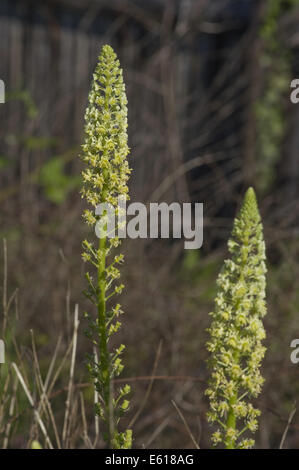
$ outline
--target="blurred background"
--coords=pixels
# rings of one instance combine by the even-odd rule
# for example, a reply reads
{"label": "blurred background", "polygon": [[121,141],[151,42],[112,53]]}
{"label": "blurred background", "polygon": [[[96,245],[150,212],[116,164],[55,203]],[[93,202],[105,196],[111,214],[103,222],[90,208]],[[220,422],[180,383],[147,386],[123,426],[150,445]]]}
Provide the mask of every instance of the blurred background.
{"label": "blurred background", "polygon": [[[81,217],[83,206],[79,193],[82,165],[78,157],[83,139],[83,118],[93,71],[102,45],[109,42],[118,54],[124,73],[129,104],[129,122],[130,164],[133,170],[130,185],[131,202],[204,202],[204,242],[201,250],[184,250],[183,242],[164,240],[126,240],[123,245],[126,258],[121,272],[126,288],[120,299],[124,309],[123,326],[115,341],[126,343],[124,378],[128,378],[133,390],[130,410],[125,419],[133,428],[136,448],[193,448],[190,434],[172,402],[176,404],[201,448],[209,448],[212,429],[206,423],[206,331],[215,293],[215,280],[226,253],[226,244],[234,217],[247,187],[252,184],[256,189],[263,219],[268,259],[268,314],[265,320],[267,352],[263,367],[265,386],[256,404],[262,411],[256,447],[278,448],[290,414],[294,415],[283,447],[299,447],[299,415],[294,412],[299,391],[298,366],[290,362],[290,342],[299,336],[299,184],[299,106],[290,102],[290,81],[299,76],[299,0],[50,0],[0,0],[0,77],[6,85],[6,103],[0,105],[0,207],[2,334],[6,347],[6,365],[1,367],[0,444],[6,447],[29,447],[34,439],[48,446],[33,416],[32,404],[40,410],[54,446],[87,447],[98,433],[93,414],[93,390],[89,385],[83,357],[91,348],[84,335],[84,267],[81,258],[81,242],[89,233]],[[70,348],[76,303],[79,307],[78,344],[69,416],[65,418],[69,389]],[[42,383],[51,369],[58,374],[49,397],[56,425],[48,408],[41,403]],[[15,360],[32,398],[31,405],[11,366]],[[98,438],[96,448],[104,445]]]}

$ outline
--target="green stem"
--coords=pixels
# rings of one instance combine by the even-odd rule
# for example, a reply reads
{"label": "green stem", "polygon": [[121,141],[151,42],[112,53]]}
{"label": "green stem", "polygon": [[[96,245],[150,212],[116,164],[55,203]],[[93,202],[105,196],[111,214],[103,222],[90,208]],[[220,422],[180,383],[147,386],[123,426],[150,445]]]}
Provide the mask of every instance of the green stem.
{"label": "green stem", "polygon": [[[232,428],[230,429],[236,430],[236,418],[235,414],[233,410],[233,407],[236,403],[238,398],[236,393],[230,398],[229,403],[229,409],[226,424],[226,429]],[[225,445],[226,445],[226,449],[235,449],[235,440],[230,438],[228,440],[227,438]],[[246,265],[248,256],[244,257],[243,256],[242,264],[242,268],[240,278],[241,280],[243,277],[243,270]],[[234,360],[238,361],[238,354],[236,351],[233,355]],[[247,246],[248,244],[248,238],[246,238],[243,245]],[[235,310],[238,311],[239,306],[239,302],[235,305]]]}
{"label": "green stem", "polygon": [[110,358],[108,348],[108,341],[106,325],[106,300],[105,296],[106,292],[106,277],[105,273],[106,265],[106,237],[101,237],[99,241],[99,248],[101,255],[101,257],[98,268],[98,287],[99,289],[98,306],[99,334],[99,346],[101,369],[103,392],[103,399],[105,404],[105,408],[107,431],[107,437],[108,447],[111,448],[112,435],[111,423],[112,419],[111,413],[110,378]]}
{"label": "green stem", "polygon": [[[229,400],[229,404],[230,408],[228,413],[226,425],[226,429],[232,428],[234,431],[236,428],[236,418],[235,414],[233,410],[233,406],[236,402],[237,400],[237,396],[235,395]],[[235,443],[234,439],[227,439],[226,444],[226,449],[234,449],[235,447]]]}

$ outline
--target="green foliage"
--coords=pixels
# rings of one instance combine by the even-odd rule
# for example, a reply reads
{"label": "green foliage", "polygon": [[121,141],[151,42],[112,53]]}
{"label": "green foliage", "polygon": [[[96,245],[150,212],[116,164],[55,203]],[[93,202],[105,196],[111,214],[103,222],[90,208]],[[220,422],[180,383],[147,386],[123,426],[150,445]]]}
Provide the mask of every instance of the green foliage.
{"label": "green foliage", "polygon": [[187,272],[191,272],[192,273],[198,267],[200,258],[200,254],[199,250],[186,250],[187,252],[184,257],[183,262],[183,270]]}
{"label": "green foliage", "polygon": [[6,168],[8,166],[9,166],[10,161],[9,160],[6,156],[0,155],[0,170]]}
{"label": "green foliage", "polygon": [[30,151],[47,149],[56,143],[56,139],[40,136],[26,136],[22,138],[22,144],[26,149]]}
{"label": "green foliage", "polygon": [[260,36],[262,40],[262,54],[260,58],[260,65],[264,79],[263,93],[257,102],[255,108],[257,127],[257,155],[259,155],[257,163],[257,184],[260,190],[265,192],[270,189],[274,179],[275,171],[275,166],[279,159],[286,128],[285,123],[285,110],[283,105],[286,101],[289,90],[291,79],[291,62],[292,56],[286,45],[283,42],[279,34],[279,20],[284,12],[288,11],[299,2],[298,0],[268,0],[264,20],[260,32]]}
{"label": "green foliage", "polygon": [[41,169],[39,177],[39,184],[43,187],[46,196],[48,200],[56,204],[60,204],[64,202],[69,192],[78,186],[80,182],[80,177],[75,176],[67,175],[65,171],[65,163],[64,159],[60,156],[49,159],[49,161],[45,163]]}
{"label": "green foliage", "polygon": [[13,90],[15,91],[8,92],[6,95],[6,100],[9,101],[19,101],[23,103],[28,117],[31,119],[35,118],[38,114],[38,110],[34,101],[31,96],[30,92],[27,90]]}
{"label": "green foliage", "polygon": [[209,387],[206,393],[209,397],[211,410],[208,414],[208,420],[213,423],[217,423],[221,426],[212,436],[214,444],[223,442],[227,448],[250,448],[255,442],[251,439],[243,439],[240,443],[239,438],[247,430],[253,432],[257,431],[257,421],[260,411],[254,408],[248,399],[257,396],[260,392],[263,381],[259,368],[266,349],[261,344],[265,336],[262,319],[266,313],[265,296],[265,275],[266,271],[265,260],[265,245],[263,239],[262,226],[254,191],[251,187],[246,193],[242,207],[238,216],[235,220],[231,238],[228,243],[228,248],[231,255],[231,259],[226,260],[217,280],[218,291],[215,300],[215,310],[211,313],[212,321],[209,331],[210,337],[207,347],[210,353],[209,367],[211,371],[211,377],[209,381]]}
{"label": "green foliage", "polygon": [[[92,314],[86,314],[89,321],[89,327],[87,334],[96,349],[96,357],[88,355],[88,367],[101,400],[96,407],[96,413],[102,418],[106,428],[104,437],[110,448],[130,448],[132,444],[132,433],[129,429],[122,433],[118,431],[119,420],[129,407],[127,396],[131,390],[127,384],[114,394],[111,381],[123,371],[121,356],[126,346],[122,345],[112,351],[107,347],[111,336],[119,330],[120,326],[119,316],[123,313],[119,304],[107,308],[108,300],[123,291],[123,284],[115,285],[120,276],[118,267],[123,261],[123,255],[111,255],[111,251],[120,244],[119,238],[108,238],[105,233],[106,212],[101,217],[96,215],[89,209],[83,214],[87,224],[94,227],[99,222],[103,222],[104,231],[97,247],[86,239],[83,243],[83,259],[93,265],[96,270],[96,280],[87,271],[86,276],[88,287],[84,294],[97,307],[97,316],[95,320]],[[109,203],[116,207],[118,195],[126,196],[128,192],[127,182],[130,172],[127,159],[129,151],[127,143],[127,102],[121,69],[115,53],[110,46],[104,46],[99,57],[99,61],[94,74],[85,117],[85,140],[82,159],[88,167],[83,171],[84,184],[81,193],[88,203],[94,207],[101,203]],[[110,262],[107,261],[110,254]]]}

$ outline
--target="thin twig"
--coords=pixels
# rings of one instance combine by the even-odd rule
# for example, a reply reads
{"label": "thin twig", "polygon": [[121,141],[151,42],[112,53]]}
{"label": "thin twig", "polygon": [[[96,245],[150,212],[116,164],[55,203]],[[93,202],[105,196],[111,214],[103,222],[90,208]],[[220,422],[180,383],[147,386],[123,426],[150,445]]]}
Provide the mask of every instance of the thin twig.
{"label": "thin twig", "polygon": [[146,393],[142,402],[139,408],[129,424],[129,428],[133,427],[133,426],[143,410],[146,404],[151,392],[155,378],[155,374],[158,364],[159,359],[161,354],[162,345],[162,341],[160,341],[158,347],[154,364],[152,373],[152,377],[148,386]]}
{"label": "thin twig", "polygon": [[81,411],[83,427],[83,436],[85,444],[90,448],[94,448],[88,435],[87,426],[87,422],[85,410],[84,399],[82,392],[80,392],[79,397],[80,395]]}
{"label": "thin twig", "polygon": [[39,412],[41,408],[42,409],[44,401],[45,401],[46,407],[48,411],[54,432],[58,448],[61,449],[61,445],[57,428],[56,423],[50,402],[47,395],[47,392],[45,384],[43,382],[39,365],[36,349],[33,330],[31,330],[33,355],[36,373],[36,382],[39,383],[41,390],[41,396],[39,406]]}
{"label": "thin twig", "polygon": [[174,406],[183,422],[188,433],[192,441],[195,446],[196,449],[200,449],[200,448],[193,435],[189,427],[187,422],[182,413],[179,409],[177,405],[173,399],[172,402],[173,406]]}
{"label": "thin twig", "polygon": [[47,431],[43,422],[35,406],[35,404],[31,394],[30,393],[28,388],[16,364],[13,361],[12,365],[22,386],[25,393],[28,399],[28,400],[34,411],[34,414],[42,432],[50,449],[53,449],[53,446],[49,437]]}
{"label": "thin twig", "polygon": [[[122,378],[118,378],[111,380],[115,383],[123,383],[142,382],[153,381],[151,380],[157,381],[184,382],[200,382],[205,383],[203,379],[197,377],[187,376],[155,376],[152,375],[148,376],[143,376]],[[68,387],[65,387],[56,391],[51,394],[50,398],[53,398],[68,390]],[[87,382],[82,382],[84,383],[79,383],[74,385],[75,388],[79,389],[83,388],[87,388],[91,386],[91,384]]]}
{"label": "thin twig", "polygon": [[148,448],[152,443],[158,436],[168,425],[171,417],[169,416],[167,416],[159,425],[155,430],[149,439],[144,446],[144,448]]}
{"label": "thin twig", "polygon": [[218,158],[213,155],[204,155],[196,157],[178,166],[174,172],[168,175],[165,178],[155,190],[152,194],[150,200],[159,200],[176,181],[182,176],[183,176],[194,168],[198,168],[204,165],[224,160],[227,158],[226,153]]}
{"label": "thin twig", "polygon": [[289,429],[292,422],[294,416],[296,412],[296,402],[295,402],[292,410],[290,413],[288,420],[287,425],[283,434],[279,447],[279,449],[282,449],[287,435]]}
{"label": "thin twig", "polygon": [[10,432],[12,424],[12,420],[11,419],[13,415],[16,401],[16,395],[18,383],[18,380],[16,376],[14,381],[12,398],[11,398],[9,410],[9,418],[6,424],[4,441],[3,442],[3,449],[7,449],[8,445]]}
{"label": "thin twig", "polygon": [[71,401],[73,389],[74,375],[76,355],[77,344],[78,328],[79,324],[78,315],[78,303],[75,307],[74,321],[73,344],[69,379],[68,392],[66,402],[66,406],[64,422],[63,428],[62,441],[64,445],[67,445],[70,433],[70,426],[69,417]]}

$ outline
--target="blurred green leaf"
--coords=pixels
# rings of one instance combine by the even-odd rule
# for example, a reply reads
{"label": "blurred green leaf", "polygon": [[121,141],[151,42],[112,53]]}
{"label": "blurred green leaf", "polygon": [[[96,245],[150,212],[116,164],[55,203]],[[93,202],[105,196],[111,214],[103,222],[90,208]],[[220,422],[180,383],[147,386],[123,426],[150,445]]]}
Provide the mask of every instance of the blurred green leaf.
{"label": "blurred green leaf", "polygon": [[40,150],[49,148],[51,146],[56,143],[56,139],[55,138],[41,137],[31,136],[27,136],[29,137],[24,137],[23,140],[24,145],[27,150]]}
{"label": "blurred green leaf", "polygon": [[75,176],[67,175],[65,171],[65,160],[61,157],[54,157],[45,164],[42,168],[40,172],[39,183],[43,188],[46,196],[48,200],[56,204],[60,204],[64,202],[69,192],[80,184],[81,176]]}
{"label": "blurred green leaf", "polygon": [[30,92],[27,90],[15,90],[7,93],[6,97],[6,101],[20,101],[24,104],[28,117],[32,119],[36,117],[38,114],[38,110],[33,99],[32,98]]}
{"label": "blurred green leaf", "polygon": [[6,156],[0,155],[0,170],[7,167],[10,163],[10,161]]}

